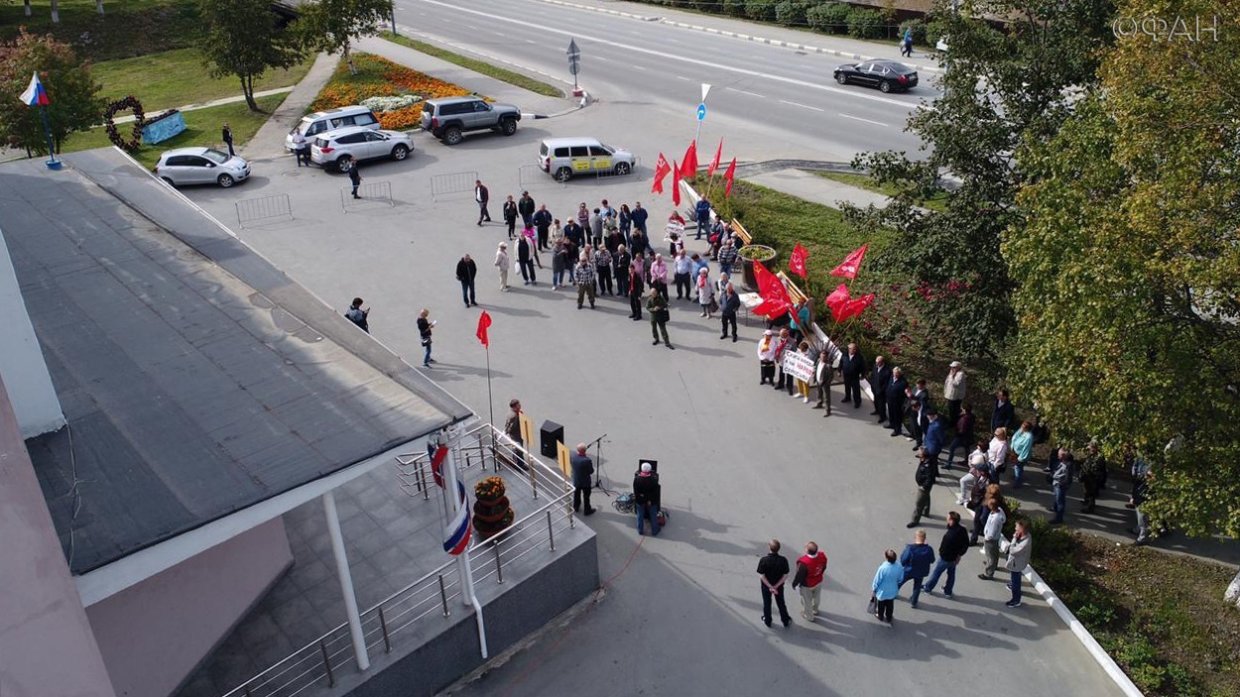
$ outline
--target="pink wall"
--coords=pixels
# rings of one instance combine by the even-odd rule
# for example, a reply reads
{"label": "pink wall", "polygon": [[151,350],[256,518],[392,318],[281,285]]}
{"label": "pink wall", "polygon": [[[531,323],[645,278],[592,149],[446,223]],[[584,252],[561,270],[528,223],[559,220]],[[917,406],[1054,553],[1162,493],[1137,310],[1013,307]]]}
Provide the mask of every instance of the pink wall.
{"label": "pink wall", "polygon": [[0,695],[7,697],[111,697],[115,695],[67,565],[3,383],[0,378],[0,590]]}
{"label": "pink wall", "polygon": [[282,520],[277,518],[89,607],[86,611],[117,695],[127,697],[166,697],[181,684],[293,560]]}

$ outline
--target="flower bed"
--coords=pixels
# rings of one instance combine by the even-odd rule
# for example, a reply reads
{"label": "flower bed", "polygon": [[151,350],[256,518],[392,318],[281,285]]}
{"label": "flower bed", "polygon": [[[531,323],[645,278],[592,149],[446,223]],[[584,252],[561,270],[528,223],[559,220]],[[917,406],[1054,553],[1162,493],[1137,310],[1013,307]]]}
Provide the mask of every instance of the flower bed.
{"label": "flower bed", "polygon": [[[357,73],[352,75],[343,61],[337,68],[332,78],[311,105],[311,110],[317,111],[362,103],[366,100],[377,98],[399,98],[379,100],[383,106],[388,106],[391,110],[375,110],[383,129],[402,130],[417,126],[420,120],[422,100],[435,98],[469,95],[469,91],[459,86],[445,82],[371,54],[357,53],[353,56]],[[396,106],[401,102],[407,102],[402,106]]]}

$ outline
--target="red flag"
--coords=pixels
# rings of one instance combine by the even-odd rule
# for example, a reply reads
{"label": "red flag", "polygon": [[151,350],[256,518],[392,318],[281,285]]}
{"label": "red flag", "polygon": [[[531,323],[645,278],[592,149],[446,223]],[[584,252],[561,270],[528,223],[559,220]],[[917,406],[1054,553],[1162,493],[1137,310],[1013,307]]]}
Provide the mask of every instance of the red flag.
{"label": "red flag", "polygon": [[720,164],[723,140],[721,136],[718,147],[713,159],[708,168],[708,177],[713,177]]}
{"label": "red flag", "polygon": [[778,317],[786,313],[792,304],[791,299],[779,278],[766,269],[762,263],[754,261],[754,273],[762,303],[753,309],[754,313],[761,316]]}
{"label": "red flag", "polygon": [[795,245],[789,261],[789,269],[803,278],[807,278],[807,264],[809,253],[798,241]]}
{"label": "red flag", "polygon": [[663,153],[660,152],[656,164],[651,192],[661,195],[664,191],[663,184],[663,180],[672,169],[668,163]]}
{"label": "red flag", "polygon": [[733,187],[736,164],[736,158],[734,157],[731,161],[724,175],[725,185],[725,198],[729,197]]}
{"label": "red flag", "polygon": [[852,279],[856,277],[857,273],[866,253],[868,246],[868,242],[859,248],[848,254],[846,258],[836,268],[831,271],[830,275]]}
{"label": "red flag", "polygon": [[680,168],[673,163],[672,172],[673,181],[672,182],[673,189],[672,196],[674,206],[679,206],[681,203],[680,182],[681,178],[681,173]]}
{"label": "red flag", "polygon": [[851,299],[849,290],[846,284],[841,283],[836,289],[827,296],[824,301],[828,308],[832,310],[834,316],[836,309]]}
{"label": "red flag", "polygon": [[849,300],[833,311],[836,317],[836,322],[842,322],[859,315],[872,304],[875,298],[875,294],[871,293],[860,297]]}
{"label": "red flag", "polygon": [[698,167],[696,152],[696,142],[695,140],[690,143],[680,164],[680,173],[682,178],[690,178],[696,175]]}
{"label": "red flag", "polygon": [[489,342],[488,329],[491,325],[491,317],[484,309],[479,318],[476,335],[483,346],[489,348]]}

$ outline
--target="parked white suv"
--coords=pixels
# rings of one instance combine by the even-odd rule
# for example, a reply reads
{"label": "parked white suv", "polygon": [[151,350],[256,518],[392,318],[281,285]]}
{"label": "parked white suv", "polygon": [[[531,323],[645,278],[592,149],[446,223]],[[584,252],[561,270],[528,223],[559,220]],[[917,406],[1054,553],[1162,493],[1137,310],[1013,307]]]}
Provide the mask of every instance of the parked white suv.
{"label": "parked white suv", "polygon": [[375,130],[362,126],[354,126],[334,130],[322,134],[315,138],[310,149],[311,161],[327,169],[332,168],[344,172],[350,159],[364,160],[387,157],[399,161],[406,159],[413,150],[412,140],[408,134],[389,130]]}
{"label": "parked white suv", "polygon": [[314,113],[304,116],[286,136],[285,148],[290,151],[296,150],[292,135],[299,131],[306,139],[310,143],[320,134],[337,129],[353,126],[363,126],[376,130],[380,128],[378,117],[368,108],[357,104]]}

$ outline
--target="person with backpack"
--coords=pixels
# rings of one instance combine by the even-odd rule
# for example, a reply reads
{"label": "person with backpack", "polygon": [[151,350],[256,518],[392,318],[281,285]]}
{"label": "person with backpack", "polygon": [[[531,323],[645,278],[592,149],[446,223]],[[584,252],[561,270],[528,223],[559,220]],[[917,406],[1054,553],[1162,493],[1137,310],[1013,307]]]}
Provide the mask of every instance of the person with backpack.
{"label": "person with backpack", "polygon": [[915,482],[917,486],[917,495],[912,520],[905,526],[910,529],[919,525],[922,516],[930,517],[930,494],[939,475],[937,461],[929,455],[925,448],[921,448],[919,455],[919,459],[915,474]]}
{"label": "person with backpack", "polygon": [[355,324],[359,328],[369,334],[368,321],[369,308],[363,307],[364,300],[359,297],[355,297],[352,302],[350,308],[344,313],[345,317]]}

